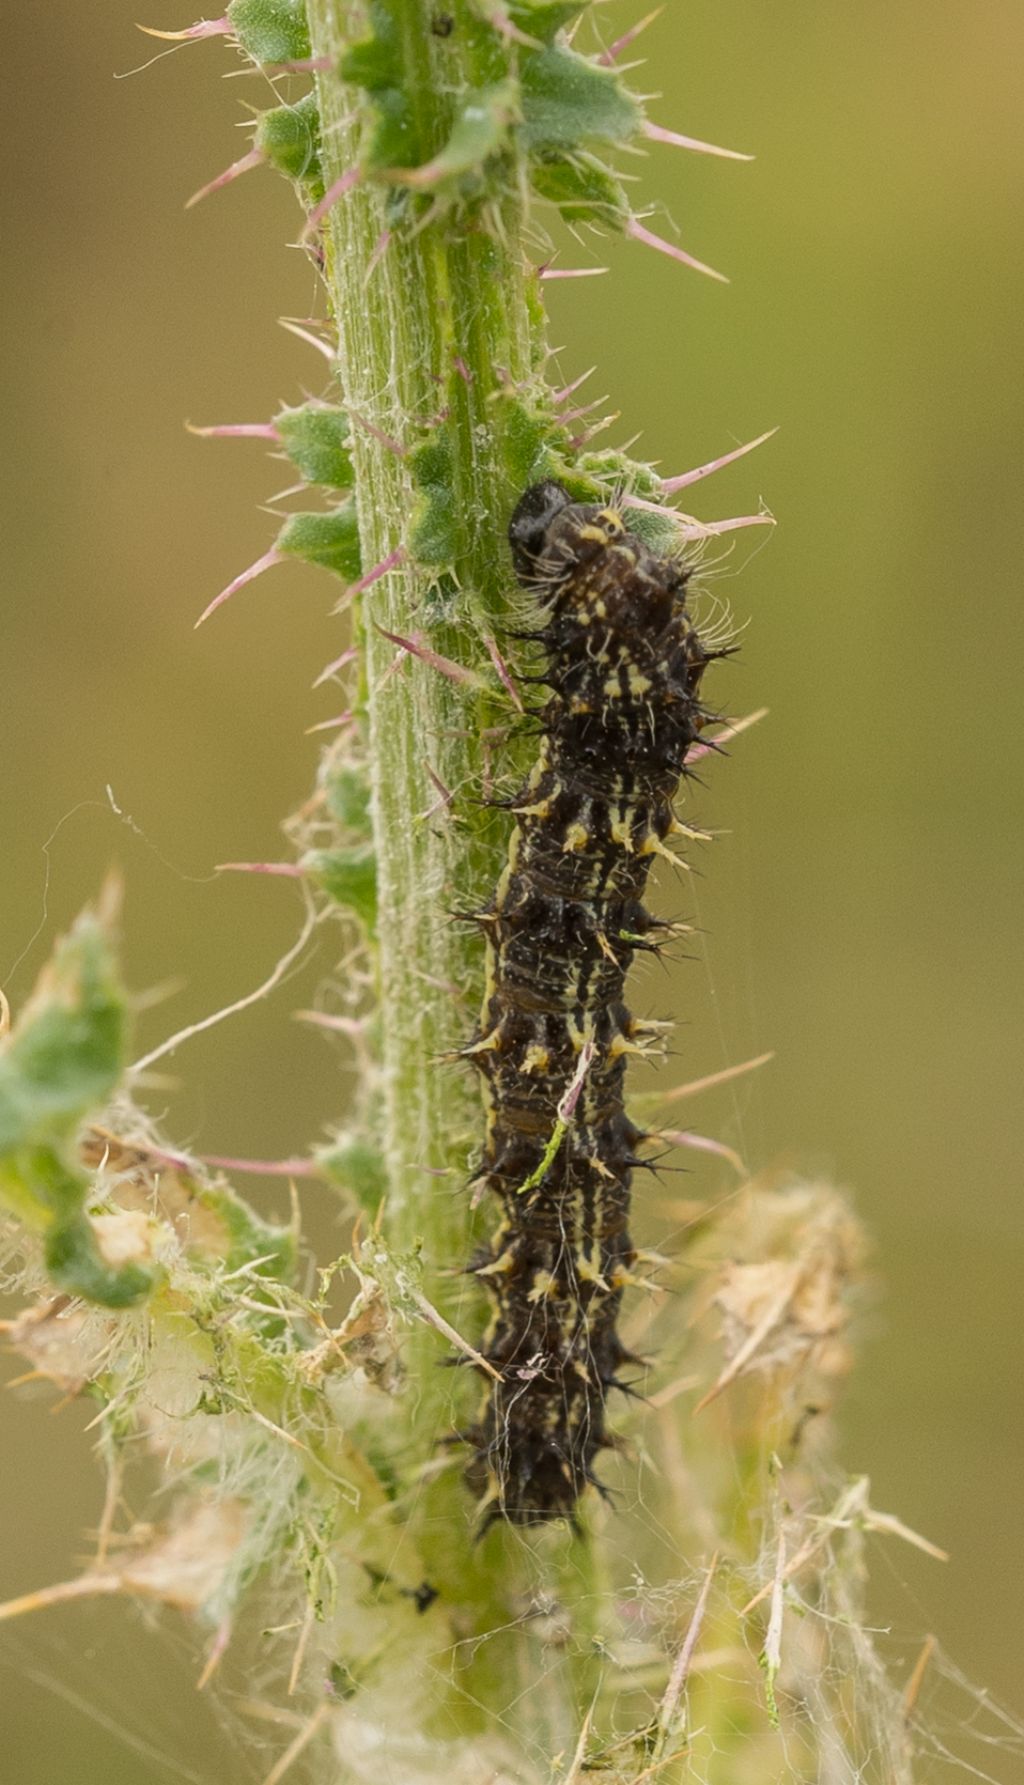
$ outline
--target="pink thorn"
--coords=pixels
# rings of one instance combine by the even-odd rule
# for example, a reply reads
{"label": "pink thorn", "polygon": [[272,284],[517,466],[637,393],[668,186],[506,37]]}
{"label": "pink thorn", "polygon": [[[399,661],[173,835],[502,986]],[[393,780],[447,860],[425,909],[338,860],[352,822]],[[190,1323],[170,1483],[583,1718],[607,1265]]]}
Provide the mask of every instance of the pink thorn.
{"label": "pink thorn", "polygon": [[530,49],[541,50],[544,46],[539,40],[530,36],[517,27],[507,14],[501,8],[493,7],[488,10],[488,21],[502,35]]}
{"label": "pink thorn", "polygon": [[326,666],[320,673],[312,685],[314,690],[327,681],[336,673],[358,657],[359,653],[357,646],[349,646],[341,655]]}
{"label": "pink thorn", "polygon": [[385,228],[381,232],[373,249],[367,265],[364,283],[367,282],[376,268],[386,251],[391,239],[391,232]]}
{"label": "pink thorn", "polygon": [[154,1146],[146,1148],[147,1155],[157,1161],[183,1171],[191,1175],[195,1174],[197,1157]]}
{"label": "pink thorn", "polygon": [[776,524],[773,516],[766,513],[728,518],[720,521],[704,523],[694,520],[689,521],[681,527],[680,533],[683,540],[693,540],[716,537],[729,532],[749,527]]}
{"label": "pink thorn", "polygon": [[631,45],[647,27],[657,19],[665,9],[663,5],[657,7],[636,24],[628,30],[598,57],[599,65],[612,66],[623,51]]}
{"label": "pink thorn", "polygon": [[395,167],[388,170],[388,178],[397,184],[421,190],[429,187],[444,178],[447,170],[444,160],[439,156],[413,167]]}
{"label": "pink thorn", "polygon": [[564,412],[559,418],[561,423],[565,424],[584,417],[607,400],[607,395],[586,404]]}
{"label": "pink thorn", "polygon": [[272,422],[249,424],[219,424],[200,427],[186,422],[186,430],[195,437],[210,438],[256,438],[265,439],[275,443],[281,441],[281,434]]}
{"label": "pink thorn", "polygon": [[559,407],[572,396],[593,373],[596,367],[591,367],[568,385],[553,394],[552,400],[555,406]]}
{"label": "pink thorn", "polygon": [[231,34],[232,29],[229,18],[225,16],[215,21],[201,21],[183,30],[177,31],[166,31],[140,25],[136,26],[142,33],[158,39],[170,41],[182,41],[197,40],[214,36]]}
{"label": "pink thorn", "polygon": [[213,180],[198,190],[186,201],[185,209],[191,208],[203,199],[231,183],[248,171],[263,164],[264,157],[263,152],[257,148],[253,148],[247,154],[227,168]]}
{"label": "pink thorn", "polygon": [[300,234],[300,240],[304,242],[315,232],[318,226],[337,201],[355,185],[362,177],[362,168],[356,167],[347,171],[328,188],[323,197],[309,214]]}
{"label": "pink thorn", "polygon": [[372,569],[355,582],[347,587],[333,611],[337,612],[353,598],[363,593],[404,560],[406,555],[404,546],[399,545]]}
{"label": "pink thorn", "polygon": [[205,1659],[204,1665],[196,1683],[196,1690],[203,1691],[218,1668],[229,1646],[232,1635],[232,1625],[230,1616],[225,1616],[215,1631]]}
{"label": "pink thorn", "polygon": [[[673,511],[666,509],[665,505],[628,493],[621,498],[620,506],[624,508],[635,508],[653,513],[673,515]],[[676,515],[674,518],[679,519]]]}
{"label": "pink thorn", "polygon": [[746,1166],[738,1153],[721,1141],[689,1131],[663,1131],[659,1132],[661,1138],[674,1145],[708,1153],[724,1158],[741,1175],[746,1176]]}
{"label": "pink thorn", "polygon": [[275,547],[271,548],[251,565],[244,570],[215,597],[203,612],[195,624],[195,630],[201,625],[224,603],[241,588],[261,575],[266,571],[283,561],[283,554]]}
{"label": "pink thorn", "polygon": [[649,139],[657,142],[680,147],[693,151],[731,160],[748,162],[754,160],[753,156],[721,147],[674,131],[645,120],[642,126],[642,133]]}
{"label": "pink thorn", "polygon": [[714,740],[710,743],[694,743],[687,752],[685,762],[687,766],[709,755],[716,753],[716,749],[723,743],[737,737],[767,716],[769,709],[762,707],[747,715],[726,725],[715,734]]}
{"label": "pink thorn", "polygon": [[484,634],[484,641],[491,660],[500,679],[515,707],[520,713],[524,712],[523,702],[512,678],[507,665],[491,635]]}
{"label": "pink thorn", "polygon": [[323,72],[330,70],[334,65],[332,58],[325,56],[291,60],[267,65],[272,67],[275,72],[293,73],[297,74]]}
{"label": "pink thorn", "polygon": [[202,1154],[198,1156],[204,1163],[218,1168],[252,1174],[312,1178],[319,1177],[323,1175],[315,1161],[308,1159],[289,1159],[278,1161],[258,1160],[208,1154]]}
{"label": "pink thorn", "polygon": [[336,354],[332,345],[289,318],[279,318],[280,326],[321,353],[332,365]]}
{"label": "pink thorn", "polygon": [[398,442],[356,411],[349,409],[347,412],[351,421],[356,422],[396,456],[402,458],[407,457],[407,449]]}
{"label": "pink thorn", "polygon": [[742,457],[764,443],[778,432],[778,428],[773,428],[755,439],[731,451],[688,472],[661,481],[661,486],[664,493],[668,495],[674,494]]}
{"label": "pink thorn", "polygon": [[769,1051],[740,1063],[734,1064],[702,1077],[683,1084],[666,1093],[661,1094],[661,1101],[665,1103],[679,1101],[718,1087],[760,1068],[775,1058],[774,1053]]}
{"label": "pink thorn", "polygon": [[538,269],[538,277],[543,280],[569,279],[596,276],[606,273],[611,269],[607,267],[600,267],[569,269],[559,269],[545,265]]}
{"label": "pink thorn", "polygon": [[598,435],[605,431],[620,419],[621,413],[617,411],[603,417],[592,427],[570,438],[572,446],[577,450],[581,449]]}
{"label": "pink thorn", "polygon": [[357,1038],[365,1037],[367,1030],[365,1022],[344,1015],[314,1010],[301,1010],[294,1013],[296,1019],[336,1032]]}
{"label": "pink thorn", "polygon": [[596,1050],[593,1041],[586,1041],[582,1047],[574,1077],[558,1105],[556,1112],[559,1121],[565,1124],[571,1123],[591,1064]]}
{"label": "pink thorn", "polygon": [[455,370],[467,385],[473,384],[473,373],[466,362],[460,354],[453,357],[453,363]]}
{"label": "pink thorn", "polygon": [[441,796],[441,804],[448,806],[453,802],[454,794],[444,783],[431,767],[427,764],[427,773],[430,780]]}
{"label": "pink thorn", "polygon": [[304,735],[310,735],[331,730],[344,728],[354,723],[355,717],[354,713],[348,711],[333,718],[319,722],[305,729]]}
{"label": "pink thorn", "polygon": [[409,638],[390,632],[379,626],[375,629],[385,638],[429,667],[434,669],[454,682],[479,688],[483,686],[481,679],[475,672],[433,651],[417,637]]}
{"label": "pink thorn", "polygon": [[697,260],[676,244],[670,243],[648,229],[635,218],[630,218],[626,225],[626,233],[629,237],[655,249],[682,264],[719,282],[729,283],[728,278],[708,265]]}
{"label": "pink thorn", "polygon": [[293,878],[304,878],[304,871],[298,863],[282,862],[227,862],[216,865],[216,871],[230,871]]}

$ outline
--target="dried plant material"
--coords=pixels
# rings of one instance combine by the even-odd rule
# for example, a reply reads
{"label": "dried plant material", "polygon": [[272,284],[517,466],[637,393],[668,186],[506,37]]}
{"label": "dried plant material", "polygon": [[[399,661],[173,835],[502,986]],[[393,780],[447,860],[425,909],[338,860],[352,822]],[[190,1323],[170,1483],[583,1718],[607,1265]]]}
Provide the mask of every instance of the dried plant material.
{"label": "dried plant material", "polygon": [[186,1507],[181,1519],[155,1535],[150,1527],[142,1527],[123,1538],[118,1562],[65,1583],[25,1595],[0,1606],[0,1622],[78,1598],[123,1594],[156,1600],[169,1607],[186,1612],[197,1612],[214,1596],[244,1537],[246,1510],[237,1502],[206,1500]]}
{"label": "dried plant material", "polygon": [[[785,1377],[810,1368],[825,1382],[844,1375],[851,1360],[843,1336],[849,1317],[849,1289],[863,1252],[862,1236],[843,1198],[830,1188],[812,1185],[792,1185],[776,1191],[750,1188],[738,1212],[716,1236],[720,1244],[734,1238],[748,1255],[723,1261],[710,1295],[719,1318],[726,1364],[695,1410],[699,1412],[737,1379],[747,1374],[776,1372]],[[748,1257],[754,1246],[762,1256]]]}

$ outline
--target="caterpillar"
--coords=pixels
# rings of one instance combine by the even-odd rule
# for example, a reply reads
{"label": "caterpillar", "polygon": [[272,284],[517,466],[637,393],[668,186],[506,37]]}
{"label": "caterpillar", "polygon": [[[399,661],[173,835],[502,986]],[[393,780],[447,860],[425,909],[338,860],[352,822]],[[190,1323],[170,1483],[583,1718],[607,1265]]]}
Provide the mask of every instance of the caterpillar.
{"label": "caterpillar", "polygon": [[486,1134],[479,1180],[501,1204],[500,1224],[468,1268],[491,1291],[496,1309],[481,1352],[489,1376],[485,1404],[466,1438],[473,1447],[466,1478],[478,1496],[482,1528],[499,1518],[522,1525],[569,1517],[588,1483],[597,1486],[594,1457],[616,1443],[605,1424],[605,1399],[631,1358],[615,1328],[637,1256],[629,1234],[630,1186],[644,1134],[625,1113],[624,1078],[629,1056],[648,1052],[658,1028],[632,1017],[623,1000],[624,979],[637,950],[657,952],[660,924],[641,903],[650,868],[674,835],[701,835],[676,820],[673,807],[689,750],[709,717],[697,698],[705,665],[731,647],[706,648],[686,609],[688,570],[676,557],[656,554],[629,530],[616,508],[575,502],[560,483],[545,480],[526,491],[511,517],[509,539],[517,580],[538,602],[542,624],[526,636],[543,646],[547,662],[536,680],[551,691],[540,715],[541,748],[525,785],[507,804],[515,819],[507,861],[490,903],[473,917],[486,937],[486,981],[480,1023],[462,1053],[483,1076]]}

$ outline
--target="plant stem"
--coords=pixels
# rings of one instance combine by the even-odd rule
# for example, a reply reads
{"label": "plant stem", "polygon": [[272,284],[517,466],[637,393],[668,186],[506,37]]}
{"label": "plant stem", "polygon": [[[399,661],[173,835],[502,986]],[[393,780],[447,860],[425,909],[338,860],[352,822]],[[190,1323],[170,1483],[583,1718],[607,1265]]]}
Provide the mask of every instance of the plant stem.
{"label": "plant stem", "polygon": [[[332,208],[325,233],[326,274],[339,334],[338,372],[343,403],[352,419],[363,567],[372,567],[407,542],[419,495],[407,451],[435,431],[442,412],[447,463],[446,522],[454,547],[450,566],[430,574],[409,558],[374,584],[361,613],[378,871],[379,1012],[384,1074],[389,1190],[384,1235],[397,1254],[420,1253],[428,1299],[475,1343],[481,1314],[463,1271],[470,1250],[466,1158],[483,1129],[477,1083],[437,1057],[469,1036],[479,1002],[481,947],[470,927],[451,921],[452,908],[470,908],[493,888],[505,850],[505,829],[478,797],[488,778],[488,734],[508,717],[483,641],[502,620],[510,578],[503,536],[518,490],[506,397],[528,383],[538,352],[517,197],[496,201],[485,228],[432,220],[387,238],[387,188],[365,179]],[[408,1533],[471,1659],[442,1710],[448,1728],[481,1728],[513,1701],[525,1702],[532,1742],[542,1738],[539,1720],[563,1743],[575,1717],[559,1668],[552,1676],[556,1704],[529,1703],[530,1676],[552,1671],[532,1640],[491,1634],[523,1614],[512,1603],[538,1567],[521,1538],[504,1531],[473,1547],[471,1504],[456,1464],[444,1469],[438,1443],[451,1429],[453,1398],[462,1418],[473,1417],[470,1373],[439,1368],[447,1359],[436,1334],[423,1324],[413,1331],[404,1357],[410,1377],[402,1445],[406,1479],[417,1479]],[[427,4],[410,0],[400,7],[404,72],[422,141],[444,142],[451,87],[481,80],[479,34],[469,27],[440,70]],[[354,90],[330,72],[317,75],[326,188],[357,164],[360,122]],[[344,0],[309,0],[312,54],[336,67],[347,40]],[[412,657],[399,665],[387,634],[424,636],[430,649],[478,672],[481,685],[456,682]],[[560,1536],[559,1549],[576,1553],[577,1579],[579,1542]]]}

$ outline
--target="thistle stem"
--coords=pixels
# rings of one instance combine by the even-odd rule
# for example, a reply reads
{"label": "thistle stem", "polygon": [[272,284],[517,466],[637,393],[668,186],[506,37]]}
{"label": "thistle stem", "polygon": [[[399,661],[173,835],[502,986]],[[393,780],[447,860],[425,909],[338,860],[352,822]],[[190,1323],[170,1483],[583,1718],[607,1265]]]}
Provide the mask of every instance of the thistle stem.
{"label": "thistle stem", "polygon": [[[532,271],[522,248],[519,200],[509,195],[464,233],[450,214],[389,234],[386,185],[369,179],[348,190],[325,220],[326,276],[338,329],[338,374],[343,405],[359,421],[352,438],[363,563],[373,566],[406,544],[420,497],[409,450],[444,433],[446,535],[453,545],[450,565],[425,571],[410,553],[376,584],[360,605],[378,871],[378,963],[389,1188],[384,1233],[394,1253],[419,1255],[428,1299],[452,1325],[476,1342],[483,1313],[463,1271],[470,1251],[467,1158],[483,1131],[479,1091],[469,1074],[438,1059],[469,1036],[479,1003],[483,951],[470,926],[452,922],[451,910],[479,903],[493,889],[505,851],[505,830],[479,797],[488,780],[488,737],[511,713],[483,642],[501,622],[510,581],[503,533],[518,490],[504,398],[527,384],[539,352]],[[523,1582],[537,1579],[537,1559],[516,1533],[498,1532],[474,1547],[472,1506],[454,1454],[447,1469],[438,1442],[472,1415],[477,1389],[468,1371],[452,1371],[438,1333],[424,1323],[414,1328],[404,1355],[410,1379],[401,1449],[406,1479],[421,1471],[408,1531],[461,1640],[459,1666],[442,1712],[447,1729],[479,1730],[517,1701],[533,1742],[544,1739],[539,1720],[561,1744],[574,1727],[576,1695],[531,1638],[505,1633],[522,1613]],[[474,85],[503,71],[473,64],[483,55],[502,64],[511,52],[501,41],[468,28],[446,42],[443,70],[426,3],[408,0],[392,14],[400,20],[403,71],[420,141],[440,146],[450,125],[448,95],[462,80]],[[309,18],[322,125],[323,181],[329,190],[357,160],[361,125],[355,91],[336,75],[351,8],[339,0],[309,0]],[[455,682],[413,655],[397,656],[386,634],[426,636],[430,650],[479,672],[472,683]],[[579,1541],[559,1533],[556,1548],[576,1555],[572,1575],[579,1580]],[[528,1695],[541,1670],[548,1682],[542,1702]],[[437,782],[455,796],[439,802]]]}

